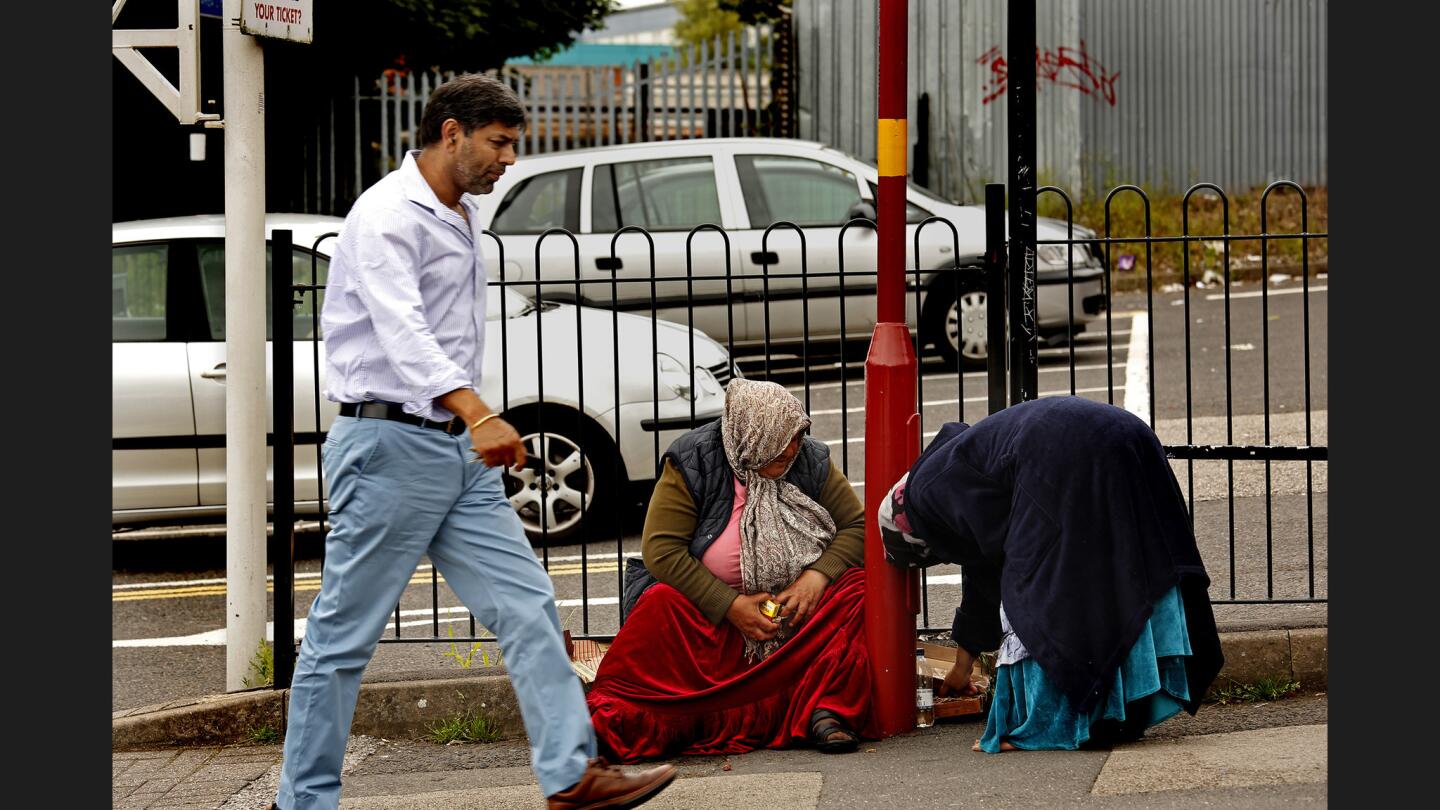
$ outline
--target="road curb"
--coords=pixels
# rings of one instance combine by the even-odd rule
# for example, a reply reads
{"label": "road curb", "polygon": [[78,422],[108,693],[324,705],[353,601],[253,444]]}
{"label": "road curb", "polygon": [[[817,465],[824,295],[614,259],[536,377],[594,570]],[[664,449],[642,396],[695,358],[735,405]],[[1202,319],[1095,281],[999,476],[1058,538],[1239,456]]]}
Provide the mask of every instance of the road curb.
{"label": "road curb", "polygon": [[[507,676],[491,675],[436,680],[362,683],[351,733],[393,739],[417,739],[442,720],[477,712],[490,717],[504,737],[524,734],[518,703]],[[256,690],[247,692],[213,696],[115,712],[112,716],[112,751],[182,746],[227,745],[248,742],[259,729],[283,730],[290,690]],[[1328,629],[1316,628],[1226,632],[1219,634],[1226,661],[1216,684],[1252,683],[1266,677],[1297,681],[1307,692],[1327,689]]]}
{"label": "road curb", "polygon": [[1328,685],[1328,627],[1225,632],[1219,635],[1226,661],[1216,685],[1226,685],[1231,682],[1252,683],[1267,678],[1282,678],[1298,682],[1303,690],[1324,691]]}

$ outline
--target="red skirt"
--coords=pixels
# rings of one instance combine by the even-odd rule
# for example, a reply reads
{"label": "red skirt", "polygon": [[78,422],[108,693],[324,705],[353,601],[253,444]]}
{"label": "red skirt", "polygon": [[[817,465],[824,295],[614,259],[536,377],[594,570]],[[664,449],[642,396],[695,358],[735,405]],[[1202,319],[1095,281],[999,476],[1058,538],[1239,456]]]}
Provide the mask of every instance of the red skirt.
{"label": "red skirt", "polygon": [[603,659],[587,699],[602,752],[615,761],[625,762],[681,754],[738,754],[762,748],[782,748],[808,739],[810,715],[817,709],[828,709],[863,737],[878,738],[870,718],[871,677],[863,623],[864,570],[850,569],[827,588],[814,614],[790,640],[768,658],[752,665],[744,657],[744,637],[730,623],[712,624],[689,599],[665,584],[654,585],[642,596]]}

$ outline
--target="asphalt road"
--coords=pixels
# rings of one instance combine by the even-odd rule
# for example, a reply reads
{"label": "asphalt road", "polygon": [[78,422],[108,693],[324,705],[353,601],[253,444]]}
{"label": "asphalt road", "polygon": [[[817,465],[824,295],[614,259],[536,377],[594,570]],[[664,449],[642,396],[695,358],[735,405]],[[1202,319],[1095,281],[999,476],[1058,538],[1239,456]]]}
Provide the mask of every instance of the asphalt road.
{"label": "asphalt road", "polygon": [[[1213,289],[1174,293],[1117,297],[1111,317],[1093,324],[1068,347],[1041,349],[1040,395],[1072,393],[1126,407],[1149,418],[1166,444],[1236,443],[1324,446],[1327,442],[1326,290],[1324,279],[1312,282],[1307,295],[1298,283],[1271,286],[1263,297],[1257,285],[1236,285],[1228,303]],[[1193,498],[1196,532],[1213,584],[1216,612],[1222,628],[1324,625],[1325,604],[1253,605],[1249,602],[1327,598],[1327,463],[1178,461],[1173,463],[1183,489]],[[115,542],[112,596],[112,706],[117,710],[224,691],[224,542],[219,537]],[[477,670],[500,654],[493,643],[472,654],[470,642],[447,640],[472,636],[469,615],[433,569],[422,563],[365,677],[377,679]],[[771,356],[775,375],[806,402],[813,419],[812,435],[826,442],[863,499],[865,492],[863,355],[813,357],[808,380],[782,357]],[[619,555],[639,554],[638,526],[632,525],[619,536],[536,551],[549,562],[563,626],[578,635],[615,633],[618,620]],[[922,431],[927,441],[946,420],[980,420],[988,410],[985,372],[958,375],[929,360],[921,366]],[[929,570],[920,627],[947,627],[959,596],[959,568],[943,566]],[[320,544],[315,536],[302,536],[297,547],[295,617],[302,620],[319,586]],[[753,377],[754,359],[741,363]]]}

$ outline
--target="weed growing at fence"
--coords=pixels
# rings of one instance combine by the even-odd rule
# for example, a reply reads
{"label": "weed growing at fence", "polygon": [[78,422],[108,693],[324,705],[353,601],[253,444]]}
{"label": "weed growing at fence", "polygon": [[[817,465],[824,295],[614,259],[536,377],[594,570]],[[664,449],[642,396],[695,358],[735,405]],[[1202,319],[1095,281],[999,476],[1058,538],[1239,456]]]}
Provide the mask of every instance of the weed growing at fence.
{"label": "weed growing at fence", "polygon": [[[474,642],[467,652],[462,653],[452,639],[449,651],[442,653],[444,657],[453,658],[461,669],[470,669],[474,663],[474,656],[478,652],[481,658],[481,665],[486,667],[493,666],[501,666],[503,658],[503,653],[498,651],[493,663],[488,655],[481,642]],[[453,639],[455,634],[452,626],[447,626],[447,635]]]}
{"label": "weed growing at fence", "polygon": [[479,712],[471,712],[450,717],[440,721],[431,727],[425,736],[430,741],[441,744],[476,743],[494,742],[502,737],[498,724],[487,715]]}
{"label": "weed growing at fence", "polygon": [[1242,683],[1226,676],[1229,685],[1211,689],[1211,698],[1213,702],[1223,705],[1241,703],[1268,702],[1291,696],[1299,691],[1300,684],[1287,678],[1265,676],[1252,683]]}
{"label": "weed growing at fence", "polygon": [[273,648],[270,643],[262,639],[252,658],[250,666],[250,673],[242,679],[243,685],[248,688],[273,685],[274,681],[274,665]]}
{"label": "weed growing at fence", "polygon": [[[1257,281],[1265,274],[1300,274],[1302,242],[1307,253],[1310,274],[1328,271],[1328,239],[1318,238],[1304,240],[1298,238],[1268,239],[1268,259],[1262,266],[1262,239],[1235,239],[1230,242],[1229,259],[1230,277],[1232,281]],[[1189,252],[1189,283],[1223,284],[1225,265],[1223,239],[1211,238],[1200,241],[1152,243],[1150,249],[1150,271],[1156,289],[1184,281],[1184,250]],[[1146,243],[1139,241],[1110,243],[1110,263],[1115,292],[1143,290],[1146,277]],[[1110,238],[1143,238],[1146,234],[1144,199],[1130,190],[1116,193],[1110,203]],[[1289,187],[1273,190],[1266,204],[1265,230],[1272,234],[1299,234],[1302,230],[1302,206],[1300,194]],[[1225,208],[1212,190],[1193,193],[1188,204],[1188,232],[1190,236],[1219,237],[1225,233]],[[1183,194],[1150,193],[1150,236],[1171,237],[1185,234]],[[1228,233],[1233,236],[1261,234],[1261,188],[1241,192],[1229,191]],[[1328,233],[1328,197],[1326,187],[1306,188],[1306,233]],[[1106,199],[1103,195],[1074,204],[1074,222],[1092,229],[1102,238],[1106,235]],[[1067,214],[1063,200],[1054,193],[1039,195],[1038,214],[1064,220]],[[1133,269],[1122,270],[1122,257],[1133,257]]]}

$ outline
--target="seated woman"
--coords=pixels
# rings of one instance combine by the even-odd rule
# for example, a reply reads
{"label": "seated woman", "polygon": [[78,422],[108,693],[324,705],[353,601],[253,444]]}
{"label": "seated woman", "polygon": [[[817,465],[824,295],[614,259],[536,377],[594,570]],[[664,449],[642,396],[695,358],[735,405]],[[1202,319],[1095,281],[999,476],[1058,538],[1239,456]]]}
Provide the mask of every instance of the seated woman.
{"label": "seated woman", "polygon": [[[679,754],[731,754],[810,741],[823,751],[852,751],[868,728],[871,681],[862,625],[864,508],[824,444],[805,435],[811,423],[800,402],[778,384],[737,379],[728,384],[723,418],[679,437],[664,455],[664,469],[649,505],[642,541],[643,565],[632,557],[625,573],[622,627],[602,661],[587,698],[599,741],[607,757],[623,762]],[[773,620],[761,611],[763,602],[773,599],[783,607]]]}
{"label": "seated woman", "polygon": [[878,515],[889,561],[913,567],[953,562],[962,566],[962,594],[951,632],[960,649],[939,694],[975,694],[970,675],[975,656],[998,648],[995,690],[984,734],[974,750],[1057,749],[1103,746],[1140,737],[1146,729],[1184,709],[1193,715],[1223,663],[1205,572],[1178,483],[1155,433],[1138,417],[1120,408],[1071,396],[1023,402],[988,416],[974,425],[947,423],[881,504]]}

